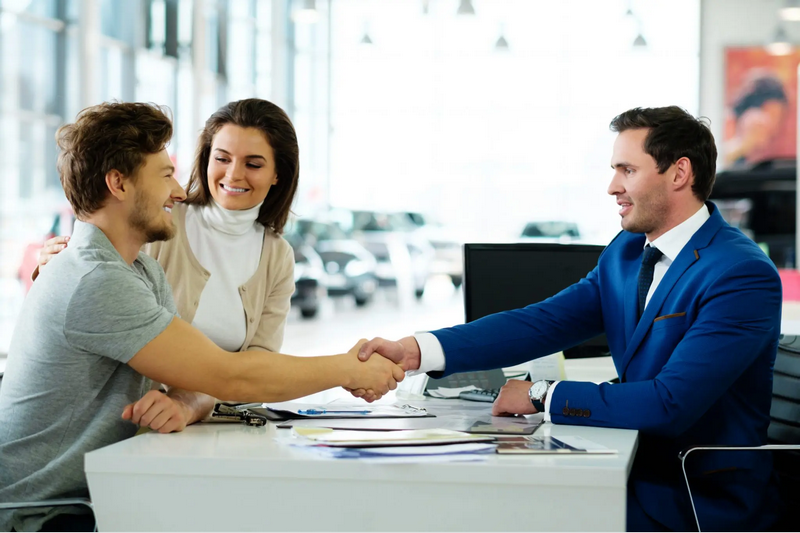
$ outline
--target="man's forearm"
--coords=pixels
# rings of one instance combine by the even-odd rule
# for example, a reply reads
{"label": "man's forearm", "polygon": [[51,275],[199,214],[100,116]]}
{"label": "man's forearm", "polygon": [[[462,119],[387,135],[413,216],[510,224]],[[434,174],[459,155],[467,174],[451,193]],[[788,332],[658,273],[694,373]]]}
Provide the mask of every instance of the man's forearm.
{"label": "man's forearm", "polygon": [[186,424],[188,425],[200,421],[207,417],[213,408],[216,401],[214,397],[203,393],[172,387],[166,395],[182,404],[186,407]]}

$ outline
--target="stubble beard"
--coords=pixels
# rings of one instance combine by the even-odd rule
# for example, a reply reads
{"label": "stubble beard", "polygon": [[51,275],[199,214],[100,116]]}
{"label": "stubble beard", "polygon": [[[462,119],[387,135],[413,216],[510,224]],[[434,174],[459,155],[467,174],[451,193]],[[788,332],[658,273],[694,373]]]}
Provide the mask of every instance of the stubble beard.
{"label": "stubble beard", "polygon": [[635,211],[635,218],[630,218],[630,216],[623,218],[621,224],[624,230],[633,233],[639,233],[648,234],[657,231],[660,225],[666,221],[668,213],[668,209],[665,195],[659,192],[655,192],[638,200],[634,207]]}
{"label": "stubble beard", "polygon": [[156,217],[148,216],[148,210],[147,201],[144,195],[141,191],[137,190],[135,198],[135,207],[129,218],[129,223],[133,229],[140,231],[144,234],[146,243],[150,243],[160,241],[166,241],[172,239],[176,233],[176,229],[172,221],[167,225],[155,226],[151,219]]}

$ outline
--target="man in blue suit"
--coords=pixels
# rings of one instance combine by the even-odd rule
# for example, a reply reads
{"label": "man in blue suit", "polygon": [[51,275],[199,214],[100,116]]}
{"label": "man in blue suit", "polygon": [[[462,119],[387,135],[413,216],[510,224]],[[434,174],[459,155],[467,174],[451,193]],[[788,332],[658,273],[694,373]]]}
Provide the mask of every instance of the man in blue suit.
{"label": "man in blue suit", "polygon": [[[627,530],[694,530],[696,526],[678,460],[679,451],[694,444],[757,446],[766,443],[772,384],[772,371],[780,331],[781,285],[776,268],[755,243],[724,221],[709,198],[714,181],[717,150],[707,125],[675,106],[663,108],[632,109],[614,118],[610,128],[617,133],[611,164],[614,174],[607,192],[616,198],[623,229],[607,247],[595,267],[584,279],[545,301],[524,308],[491,315],[471,323],[391,341],[376,338],[361,347],[362,360],[377,352],[410,369],[440,377],[451,373],[510,366],[571,347],[605,332],[621,383],[510,381],[501,391],[493,407],[494,414],[534,413],[541,410],[552,423],[639,429],[640,443],[628,486]],[[776,518],[770,454],[753,452],[699,452],[686,463],[702,529],[759,530],[770,526]]]}

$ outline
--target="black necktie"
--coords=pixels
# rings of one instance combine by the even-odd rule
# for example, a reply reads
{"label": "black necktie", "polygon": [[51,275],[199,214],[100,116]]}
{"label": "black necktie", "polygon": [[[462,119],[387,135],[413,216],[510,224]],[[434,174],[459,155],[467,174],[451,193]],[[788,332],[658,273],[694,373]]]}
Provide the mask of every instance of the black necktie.
{"label": "black necktie", "polygon": [[638,278],[638,316],[641,317],[645,307],[647,295],[652,283],[655,265],[663,255],[661,251],[654,247],[647,245],[643,253],[642,262]]}

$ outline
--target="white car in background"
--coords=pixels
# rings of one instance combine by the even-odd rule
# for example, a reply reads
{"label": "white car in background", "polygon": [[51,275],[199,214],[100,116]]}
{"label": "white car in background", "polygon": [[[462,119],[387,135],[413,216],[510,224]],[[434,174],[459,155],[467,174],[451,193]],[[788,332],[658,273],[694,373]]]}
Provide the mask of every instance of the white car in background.
{"label": "white car in background", "polygon": [[413,212],[406,212],[407,217],[417,229],[413,231],[423,237],[434,247],[434,258],[431,265],[431,275],[447,275],[456,289],[463,284],[463,241],[455,236],[451,228],[442,225],[429,223],[422,214]]}
{"label": "white car in background", "polygon": [[431,274],[435,253],[434,247],[423,235],[416,232],[416,227],[404,213],[385,213],[370,211],[353,211],[352,236],[374,255],[377,262],[376,273],[380,287],[393,286],[403,291],[403,285],[410,285],[416,298],[422,298],[426,283]]}

